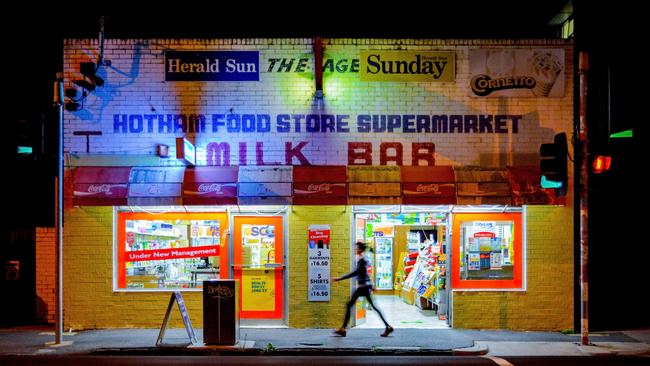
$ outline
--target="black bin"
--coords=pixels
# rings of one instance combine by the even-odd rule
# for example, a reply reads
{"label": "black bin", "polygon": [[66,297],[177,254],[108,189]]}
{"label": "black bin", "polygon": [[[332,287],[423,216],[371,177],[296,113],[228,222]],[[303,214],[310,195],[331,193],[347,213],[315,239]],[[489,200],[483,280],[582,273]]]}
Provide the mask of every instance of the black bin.
{"label": "black bin", "polygon": [[205,344],[233,345],[237,343],[239,338],[239,281],[235,280],[212,280],[210,281],[203,281],[203,336]]}

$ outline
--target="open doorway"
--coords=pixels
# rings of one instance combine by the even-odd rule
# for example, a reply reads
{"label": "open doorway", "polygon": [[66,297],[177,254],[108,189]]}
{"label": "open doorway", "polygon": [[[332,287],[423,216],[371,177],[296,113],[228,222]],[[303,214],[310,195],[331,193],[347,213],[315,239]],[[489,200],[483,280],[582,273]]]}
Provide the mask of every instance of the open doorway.
{"label": "open doorway", "polygon": [[[369,249],[366,254],[370,264],[368,271],[374,287],[373,299],[394,328],[448,328],[447,316],[448,308],[447,270],[448,214],[444,212],[386,213],[363,212],[354,214],[355,229],[354,240],[366,242]],[[384,326],[379,317],[369,304],[362,298],[356,304],[356,328],[383,328]]]}

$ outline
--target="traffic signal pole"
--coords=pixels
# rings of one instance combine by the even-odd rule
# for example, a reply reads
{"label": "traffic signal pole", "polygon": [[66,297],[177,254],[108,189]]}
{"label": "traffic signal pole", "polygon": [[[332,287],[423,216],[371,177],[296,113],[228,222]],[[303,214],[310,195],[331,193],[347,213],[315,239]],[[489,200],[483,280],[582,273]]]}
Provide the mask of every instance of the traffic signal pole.
{"label": "traffic signal pole", "polygon": [[62,276],[63,238],[63,195],[64,191],[63,182],[63,110],[64,106],[63,81],[63,75],[57,73],[57,79],[54,84],[54,104],[58,110],[58,150],[57,159],[58,170],[56,182],[56,202],[55,204],[56,236],[56,305],[55,310],[56,314],[55,345],[63,345],[63,291],[62,287],[63,280]]}
{"label": "traffic signal pole", "polygon": [[589,152],[588,145],[588,133],[586,113],[587,111],[587,88],[588,54],[585,52],[579,52],[579,85],[580,89],[579,116],[579,138],[582,154],[580,173],[580,244],[581,266],[580,271],[581,299],[581,345],[589,345],[588,324],[588,187]]}

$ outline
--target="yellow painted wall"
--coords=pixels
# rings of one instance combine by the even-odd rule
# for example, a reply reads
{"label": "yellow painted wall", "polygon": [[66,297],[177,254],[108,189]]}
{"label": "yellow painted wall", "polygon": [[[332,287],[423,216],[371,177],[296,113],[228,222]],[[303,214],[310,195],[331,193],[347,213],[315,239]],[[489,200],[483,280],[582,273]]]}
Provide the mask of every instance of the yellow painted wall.
{"label": "yellow painted wall", "polygon": [[551,206],[526,206],[527,264],[526,274],[527,282],[527,290],[523,292],[453,292],[454,328],[535,330],[553,330],[572,329],[574,304],[573,299],[574,258],[573,253],[573,223],[572,208]]}
{"label": "yellow painted wall", "polygon": [[[454,292],[454,328],[541,330],[557,330],[573,328],[573,262],[572,217],[570,208],[546,206],[528,206],[526,210],[527,232],[527,292]],[[127,327],[160,327],[169,299],[170,292],[112,292],[113,253],[112,207],[83,207],[66,210],[64,238],[64,320],[66,328],[81,329]],[[350,271],[350,239],[351,207],[341,206],[294,206],[288,212],[288,233],[288,325],[292,327],[335,328],[341,324],[350,290],[350,280],[331,284],[332,293],[330,302],[307,302],[307,237],[309,224],[331,224],[331,278],[339,276]],[[202,292],[183,292],[194,327],[202,327]],[[170,327],[183,327],[179,312],[175,306]]]}
{"label": "yellow painted wall", "polygon": [[298,328],[335,328],[340,326],[344,317],[345,305],[348,300],[350,292],[350,280],[342,281],[331,284],[331,294],[329,302],[308,302],[308,265],[307,261],[308,243],[308,226],[314,224],[329,224],[331,231],[331,261],[330,274],[331,278],[340,276],[350,271],[351,240],[350,242],[351,207],[341,206],[293,206],[289,213],[289,230],[288,245],[289,249],[288,268],[289,292],[288,297],[289,305],[288,326]]}
{"label": "yellow painted wall", "polygon": [[[155,328],[160,327],[170,298],[170,292],[154,292],[140,293],[113,292],[112,282],[113,276],[113,214],[112,207],[80,207],[65,210],[63,261],[64,265],[63,273],[64,287],[64,328],[80,329],[134,327],[146,327]],[[189,315],[194,327],[202,328],[202,292],[183,292]],[[169,327],[183,327],[182,320],[175,304]]]}

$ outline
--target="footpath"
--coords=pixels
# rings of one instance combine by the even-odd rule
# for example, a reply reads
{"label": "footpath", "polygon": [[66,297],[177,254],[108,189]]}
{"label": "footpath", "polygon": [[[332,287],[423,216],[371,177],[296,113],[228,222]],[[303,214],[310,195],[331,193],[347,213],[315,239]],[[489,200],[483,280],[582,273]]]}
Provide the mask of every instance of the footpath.
{"label": "footpath", "polygon": [[605,355],[638,355],[650,357],[650,330],[636,330],[590,334],[590,346],[581,346],[579,335],[568,335],[555,332],[530,332],[448,329],[397,329],[388,337],[380,337],[381,329],[350,329],[346,338],[333,335],[331,329],[251,328],[240,328],[240,341],[234,346],[203,345],[202,329],[195,329],[197,343],[190,345],[185,329],[170,329],[166,331],[162,346],[156,346],[159,329],[107,329],[64,332],[62,345],[53,344],[54,334],[52,327],[17,327],[13,328],[0,328],[0,355],[149,355],[153,356],[172,355],[262,355],[266,354],[283,355],[369,355],[466,355],[511,356],[582,356]]}

